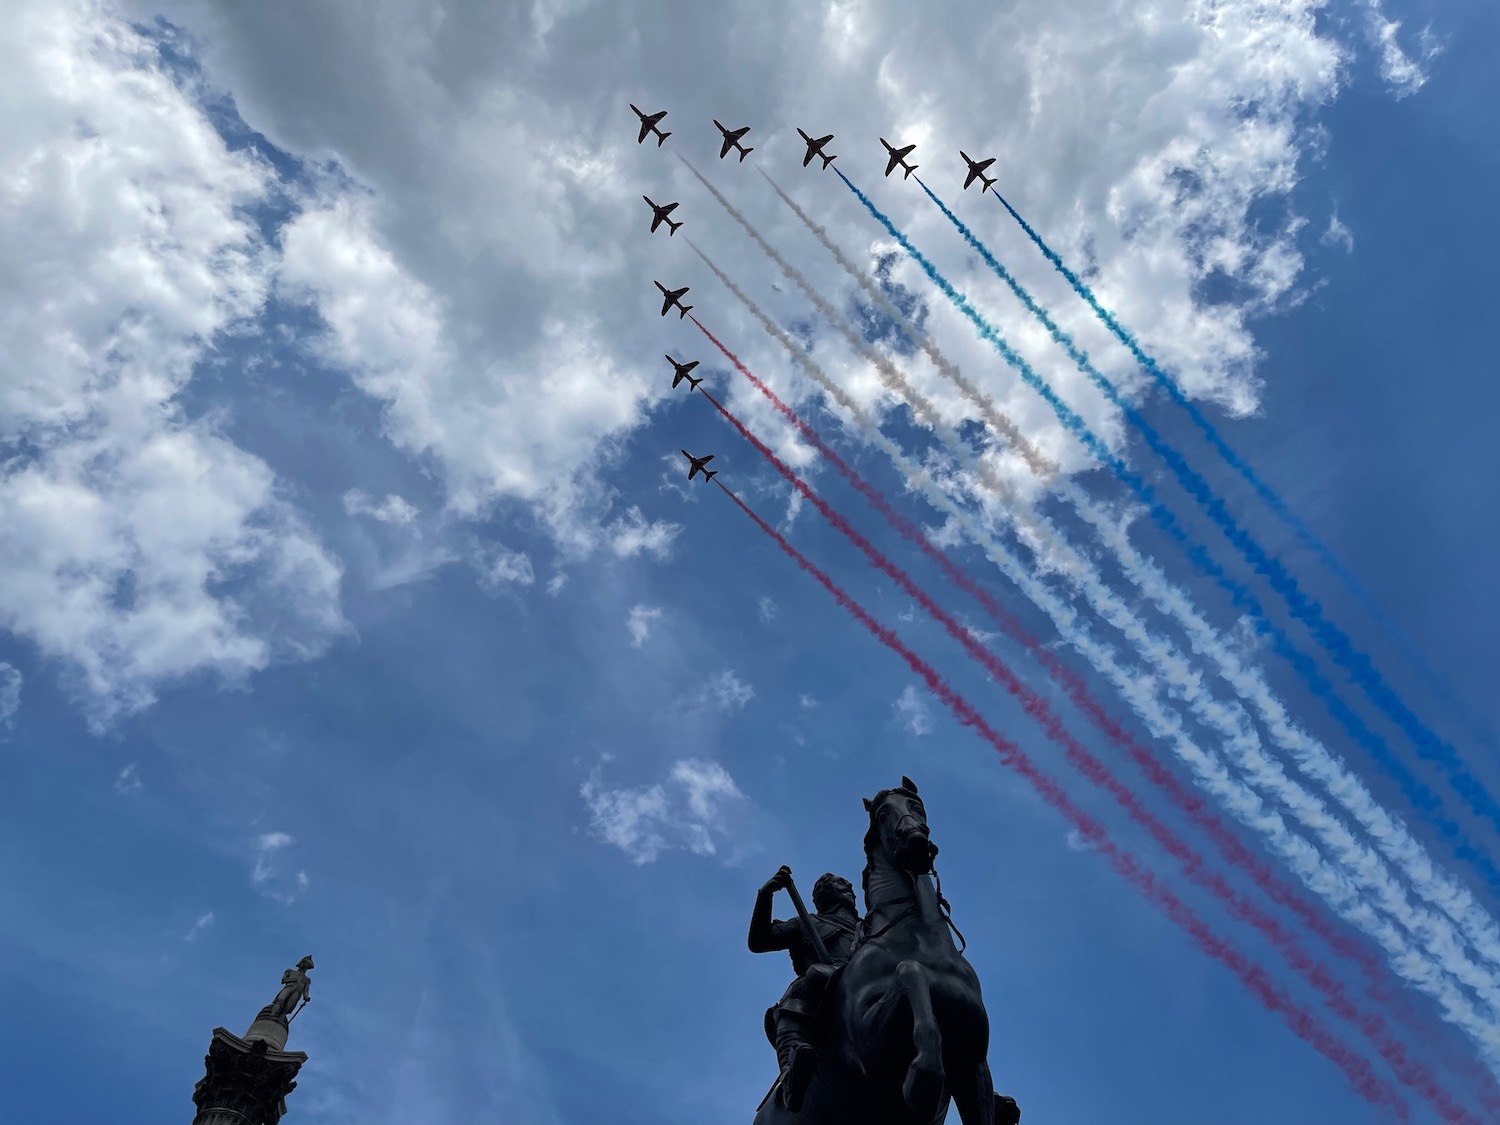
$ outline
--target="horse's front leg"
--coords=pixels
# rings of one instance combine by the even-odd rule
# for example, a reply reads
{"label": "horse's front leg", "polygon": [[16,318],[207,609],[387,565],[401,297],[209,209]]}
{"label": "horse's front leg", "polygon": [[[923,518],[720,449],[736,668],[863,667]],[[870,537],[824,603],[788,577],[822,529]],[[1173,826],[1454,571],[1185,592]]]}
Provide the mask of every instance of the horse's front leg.
{"label": "horse's front leg", "polygon": [[947,1097],[943,1064],[941,1033],[933,1011],[930,989],[930,976],[926,968],[917,961],[907,960],[897,964],[895,975],[896,986],[906,1001],[912,1016],[914,1056],[903,1083],[903,1098],[918,1122],[935,1122],[946,1106]]}
{"label": "horse's front leg", "polygon": [[986,1061],[982,1059],[972,1073],[953,1081],[952,1097],[963,1125],[1018,1125],[1021,1114],[1013,1098],[995,1095],[991,1072]]}

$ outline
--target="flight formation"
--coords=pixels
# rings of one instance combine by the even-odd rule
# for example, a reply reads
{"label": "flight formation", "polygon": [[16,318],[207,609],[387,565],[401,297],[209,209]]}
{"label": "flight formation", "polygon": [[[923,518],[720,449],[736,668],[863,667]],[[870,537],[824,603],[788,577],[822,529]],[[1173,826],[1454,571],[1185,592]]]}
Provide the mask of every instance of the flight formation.
{"label": "flight formation", "polygon": [[[857,519],[820,494],[711,392],[698,363],[667,355],[674,389],[685,381],[776,474],[957,644],[993,687],[1019,704],[1055,752],[1037,760],[985,719],[984,699],[957,692],[936,664],[858,600],[706,467],[716,454],[684,451],[690,480],[712,482],[807,576],[900,661],[1124,881],[1346,1079],[1383,1119],[1409,1120],[1412,1099],[1454,1125],[1500,1121],[1500,800],[1434,720],[1419,713],[1345,617],[1381,636],[1383,660],[1427,667],[1352,572],[1229,440],[1149,347],[998,189],[997,159],[960,153],[963,193],[976,184],[997,202],[965,217],[922,178],[912,145],[880,139],[887,190],[920,193],[948,221],[944,230],[1005,287],[1051,347],[1046,363],[1023,356],[986,300],[966,295],[848,173],[830,147],[836,138],[801,129],[801,168],[833,173],[808,181],[856,207],[874,237],[897,243],[930,300],[945,300],[994,357],[976,378],[892,300],[890,284],[844,247],[756,160],[752,168],[908,347],[875,344],[845,312],[846,298],[815,287],[678,146],[671,153],[936,442],[931,450],[899,440],[686,231],[681,241],[819,392],[843,426],[860,429],[905,488],[883,489],[840,455],[836,441],[783,400],[685,302],[690,287],[657,282],[663,318],[674,310],[696,330],[870,509]],[[1067,284],[1059,290],[1101,330],[1086,349],[976,231],[994,218],[1024,237],[1014,240]],[[1033,396],[1092,459],[1091,471],[1069,476],[1005,409],[1016,396]],[[1128,361],[1184,424],[1166,433],[1107,372]],[[880,521],[903,551],[923,556],[943,578],[923,583],[860,529],[860,518]],[[934,377],[950,384],[985,434],[976,445],[921,389]],[[720,162],[742,178],[753,130],[713,120]],[[1076,786],[1096,788],[1131,828],[1124,837],[1073,799]],[[651,232],[679,233],[678,204],[647,197]],[[638,143],[666,143],[665,113],[630,107],[639,119]],[[1090,424],[1100,395],[1123,422],[1126,438],[1107,440]],[[1018,656],[1002,658],[965,620],[978,612]],[[1153,528],[1154,556],[1119,514],[1128,508]],[[1055,367],[1075,373],[1065,392],[1049,374]],[[943,546],[927,533],[931,522],[952,530]],[[1006,604],[1021,599],[1040,634]],[[1037,488],[1016,488],[1015,471],[1033,474]],[[927,507],[925,524],[902,510],[915,502]],[[1013,454],[1000,474],[993,453]],[[1322,596],[1336,587],[1338,615]],[[1259,529],[1274,525],[1274,549]]]}
{"label": "flight formation", "polygon": [[[749,126],[730,128],[714,118],[712,123],[722,137],[718,157],[723,161],[733,150],[741,164],[754,149],[741,143],[750,130]],[[668,114],[665,110],[648,113],[631,103],[629,107],[639,120],[637,143],[642,144],[653,135],[659,148],[672,133],[661,129],[660,124]],[[651,211],[649,233],[655,233],[665,223],[669,236],[675,235],[684,223],[670,218],[679,206],[678,201],[659,204],[643,193],[642,198]],[[822,168],[827,169],[838,156],[825,152],[827,145],[835,139],[832,133],[815,138],[799,127],[797,131],[807,148],[801,164],[806,168],[815,157],[822,160]],[[880,142],[888,153],[884,176],[889,177],[899,166],[903,171],[903,178],[909,178],[918,167],[905,161],[915,150],[915,143],[897,147],[882,137]],[[686,318],[694,306],[684,304],[682,298],[690,291],[687,285],[671,290],[659,281],[652,282],[662,295],[661,317],[675,310],[680,320]],[[964,153],[960,153],[969,166],[968,176],[963,185],[966,190],[977,177],[981,179],[984,191],[990,189],[996,181],[981,174],[995,162],[994,157],[977,162]],[[667,355],[674,368],[673,389],[678,386],[699,361],[683,364]],[[683,451],[690,461],[689,479],[693,479],[712,456],[695,458]],[[697,389],[702,380],[688,377],[689,391]],[[711,479],[716,472],[703,471],[705,482]]]}

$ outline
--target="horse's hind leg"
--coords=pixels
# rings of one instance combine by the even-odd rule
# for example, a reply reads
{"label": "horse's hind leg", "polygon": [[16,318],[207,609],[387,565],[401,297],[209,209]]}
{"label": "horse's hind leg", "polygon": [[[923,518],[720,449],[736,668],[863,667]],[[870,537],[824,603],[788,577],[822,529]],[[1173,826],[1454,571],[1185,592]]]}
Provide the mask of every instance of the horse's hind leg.
{"label": "horse's hind leg", "polygon": [[895,973],[896,984],[905,998],[912,1016],[915,1055],[903,1083],[904,1100],[918,1122],[935,1121],[946,1104],[945,1076],[942,1059],[942,1043],[940,1030],[932,1008],[928,972],[919,962],[908,960],[898,964]]}

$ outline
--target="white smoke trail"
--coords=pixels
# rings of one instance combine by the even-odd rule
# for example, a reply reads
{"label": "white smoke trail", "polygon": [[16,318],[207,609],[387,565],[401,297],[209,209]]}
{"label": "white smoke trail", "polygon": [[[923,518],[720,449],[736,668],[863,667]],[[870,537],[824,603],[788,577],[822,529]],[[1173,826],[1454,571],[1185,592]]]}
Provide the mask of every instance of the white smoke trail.
{"label": "white smoke trail", "polygon": [[[1060,634],[1118,689],[1154,735],[1169,743],[1193,772],[1200,786],[1214,795],[1242,822],[1263,835],[1299,878],[1349,922],[1368,933],[1387,953],[1397,974],[1438,1002],[1447,1019],[1475,1039],[1493,1070],[1500,1075],[1500,1028],[1483,1016],[1448,974],[1464,979],[1467,960],[1438,965],[1349,887],[1348,874],[1334,869],[1306,840],[1290,831],[1279,814],[1192,741],[1177,715],[1163,705],[1152,678],[1123,668],[1108,647],[1094,640],[1077,620],[1077,614],[1030,574],[1002,543],[933,483],[928,473],[889,439],[849,395],[828,377],[804,349],[765,315],[691,240],[689,244],[723,283],[832,398],[849,411],[915,487],[956,522],[997,567],[1052,619]],[[1219,726],[1241,755],[1240,765],[1253,775],[1269,774],[1267,761],[1240,707],[1208,699],[1192,670],[1169,643],[1154,637],[1102,582],[1095,569],[1066,543],[1058,529],[1037,512],[1025,512],[1028,527],[1065,561],[1065,573],[1075,579],[1096,610],[1128,635],[1183,693],[1205,720]],[[914,411],[942,437],[962,462],[972,462],[972,455],[921,394],[915,394]],[[794,283],[798,284],[838,328],[843,318],[758,236],[754,236]],[[869,352],[846,323],[853,342],[901,394],[910,387],[888,361]],[[1026,507],[990,474],[1020,516]],[[1398,891],[1394,905],[1409,920],[1412,911]],[[1385,870],[1367,851],[1352,858]],[[752,232],[748,224],[721,197],[721,202]]]}
{"label": "white smoke trail", "polygon": [[[1195,650],[1211,659],[1225,679],[1265,725],[1274,744],[1288,752],[1306,777],[1322,785],[1375,842],[1382,854],[1405,874],[1419,895],[1455,922],[1477,954],[1494,966],[1500,966],[1500,927],[1466,887],[1438,866],[1397,817],[1386,811],[1337,756],[1294,723],[1258,668],[1246,667],[1220,634],[1197,611],[1184,591],[1170,582],[1156,564],[1140,555],[1123,530],[1069,480],[1060,485],[1060,492],[1117,556],[1127,576],[1163,613],[1183,626]],[[765,172],[760,174],[846,272],[910,338],[924,340],[924,352],[988,421],[996,411],[992,401],[967,380],[952,379],[953,366],[930,339],[920,332],[868,274],[847,258],[823,229]],[[1441,925],[1428,933],[1429,940],[1456,941]]]}

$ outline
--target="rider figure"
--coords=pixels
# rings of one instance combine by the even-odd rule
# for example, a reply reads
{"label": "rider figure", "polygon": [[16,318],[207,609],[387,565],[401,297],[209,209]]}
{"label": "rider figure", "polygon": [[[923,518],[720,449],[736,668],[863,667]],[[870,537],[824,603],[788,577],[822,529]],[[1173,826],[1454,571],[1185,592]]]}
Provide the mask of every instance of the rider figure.
{"label": "rider figure", "polygon": [[765,1027],[777,1051],[782,1099],[788,1110],[798,1112],[817,1063],[817,1055],[809,1040],[812,1020],[837,966],[848,961],[854,950],[859,919],[854,889],[847,880],[827,872],[814,883],[812,924],[835,965],[821,963],[799,920],[772,920],[772,900],[776,891],[791,885],[791,869],[783,865],[758,891],[747,940],[751,952],[760,953],[788,950],[796,976],[778,1004],[767,1012]]}

